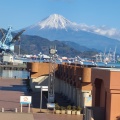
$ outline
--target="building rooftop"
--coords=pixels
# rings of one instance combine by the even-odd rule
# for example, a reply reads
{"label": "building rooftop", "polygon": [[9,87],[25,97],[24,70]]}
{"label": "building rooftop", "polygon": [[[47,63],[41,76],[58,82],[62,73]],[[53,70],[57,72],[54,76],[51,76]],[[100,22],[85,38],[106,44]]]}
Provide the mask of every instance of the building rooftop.
{"label": "building rooftop", "polygon": [[93,69],[97,69],[101,70],[114,71],[120,71],[120,68],[108,68],[96,67],[91,68]]}

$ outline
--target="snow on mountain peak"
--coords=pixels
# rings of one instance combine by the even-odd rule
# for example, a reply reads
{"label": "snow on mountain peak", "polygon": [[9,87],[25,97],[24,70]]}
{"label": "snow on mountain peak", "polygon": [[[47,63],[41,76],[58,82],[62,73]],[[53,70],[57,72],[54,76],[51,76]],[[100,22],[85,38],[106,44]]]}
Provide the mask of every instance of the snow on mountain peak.
{"label": "snow on mountain peak", "polygon": [[71,28],[75,27],[75,23],[73,23],[62,16],[58,14],[53,14],[51,15],[45,19],[37,23],[35,26],[39,26],[40,28],[41,29],[48,28],[63,29]]}
{"label": "snow on mountain peak", "polygon": [[33,25],[26,28],[32,31],[34,31],[33,34],[36,30],[37,31],[45,29],[57,29],[64,30],[68,31],[68,29],[75,31],[80,31],[80,30],[93,33],[105,36],[112,38],[119,39],[120,41],[120,30],[113,28],[108,28],[104,25],[99,27],[95,26],[96,25],[89,26],[85,24],[79,24],[72,22],[65,18],[61,15],[57,14],[52,14],[52,15]]}

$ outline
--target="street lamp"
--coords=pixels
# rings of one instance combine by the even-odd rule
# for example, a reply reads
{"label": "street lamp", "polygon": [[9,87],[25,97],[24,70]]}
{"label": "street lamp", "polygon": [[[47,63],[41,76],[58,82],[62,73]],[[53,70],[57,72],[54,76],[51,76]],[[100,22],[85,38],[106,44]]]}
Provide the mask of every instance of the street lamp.
{"label": "street lamp", "polygon": [[80,76],[79,78],[80,82],[82,79]]}
{"label": "street lamp", "polygon": [[52,48],[51,48],[49,52],[50,52],[51,56],[52,55],[56,54],[57,50]]}

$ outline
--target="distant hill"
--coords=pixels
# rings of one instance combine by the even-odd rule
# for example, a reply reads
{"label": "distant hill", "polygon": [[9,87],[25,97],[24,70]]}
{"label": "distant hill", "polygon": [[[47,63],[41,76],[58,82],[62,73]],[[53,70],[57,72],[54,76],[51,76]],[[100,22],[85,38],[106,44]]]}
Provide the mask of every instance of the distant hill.
{"label": "distant hill", "polygon": [[68,41],[64,41],[63,43],[71,47],[71,48],[75,48],[74,49],[82,52],[87,51],[99,51],[95,49],[90,49],[84,46],[80,46],[80,45],[74,42]]}
{"label": "distant hill", "polygon": [[[49,50],[50,46],[54,46],[55,45],[58,52],[58,55],[63,56],[72,57],[76,57],[74,56],[81,55],[79,56],[83,55],[83,51],[77,50],[70,46],[65,44],[65,43],[62,42],[57,40],[53,41],[47,40],[49,39],[42,38],[38,36],[22,35],[21,38],[21,43],[20,43],[21,45],[22,53],[33,54],[39,54],[39,52],[41,52],[45,54],[49,54]],[[91,50],[93,52],[91,49],[89,56],[91,54]],[[86,46],[85,49],[87,50]],[[83,45],[82,48],[84,48]],[[86,56],[85,53],[84,56]],[[17,42],[16,45],[18,44]],[[88,57],[88,52],[87,55]],[[89,48],[88,50],[90,50]]]}
{"label": "distant hill", "polygon": [[[88,49],[87,47],[81,46],[73,42],[68,41],[64,41],[64,42],[56,40],[52,41],[48,40],[48,39],[37,36],[27,35],[21,35],[20,49],[20,53],[23,54],[39,54],[41,52],[44,54],[49,54],[49,50],[50,46],[56,46],[57,52],[58,50],[58,55],[63,56],[72,57],[79,56],[90,57],[96,53],[97,52],[93,52],[97,50]],[[19,42],[16,42],[15,45],[15,52],[18,53],[19,53]],[[13,35],[14,37],[16,33],[12,33]],[[0,35],[0,39],[2,37],[1,33]],[[6,32],[5,29],[4,32]]]}

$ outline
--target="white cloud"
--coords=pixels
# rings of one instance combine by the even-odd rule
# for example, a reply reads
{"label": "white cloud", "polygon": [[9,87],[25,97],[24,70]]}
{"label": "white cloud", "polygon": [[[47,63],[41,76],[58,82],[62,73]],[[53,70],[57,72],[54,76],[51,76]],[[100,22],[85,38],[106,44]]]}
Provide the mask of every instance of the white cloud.
{"label": "white cloud", "polygon": [[79,28],[82,30],[95,33],[100,35],[104,35],[104,36],[116,39],[120,40],[120,30],[113,28],[108,28],[107,26],[103,25],[99,27],[93,26],[89,26],[85,24],[79,24]]}

